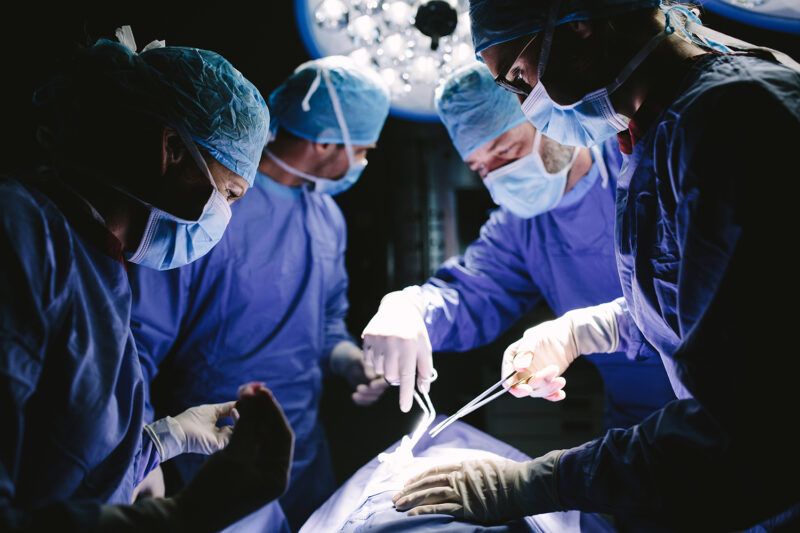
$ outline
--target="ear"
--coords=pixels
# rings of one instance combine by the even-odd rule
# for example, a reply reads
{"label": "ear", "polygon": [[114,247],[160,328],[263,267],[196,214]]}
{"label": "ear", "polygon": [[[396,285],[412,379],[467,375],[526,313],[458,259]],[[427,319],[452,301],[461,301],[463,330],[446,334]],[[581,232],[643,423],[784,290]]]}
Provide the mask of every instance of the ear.
{"label": "ear", "polygon": [[593,34],[593,27],[591,21],[573,21],[568,23],[571,30],[576,34],[582,39],[586,39]]}
{"label": "ear", "polygon": [[177,132],[173,129],[167,126],[163,126],[161,134],[161,176],[166,175],[168,170],[172,167],[181,163],[185,158],[187,153],[186,148]]}

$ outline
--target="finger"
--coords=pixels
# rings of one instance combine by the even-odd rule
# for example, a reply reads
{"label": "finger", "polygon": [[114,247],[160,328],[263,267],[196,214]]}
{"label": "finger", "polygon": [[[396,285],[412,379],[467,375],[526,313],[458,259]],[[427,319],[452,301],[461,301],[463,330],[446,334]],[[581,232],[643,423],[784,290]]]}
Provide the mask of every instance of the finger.
{"label": "finger", "polygon": [[534,387],[532,392],[534,396],[539,397],[546,397],[556,393],[564,387],[565,381],[561,378],[556,378],[551,382],[547,383],[539,387]]}
{"label": "finger", "polygon": [[231,411],[230,415],[234,423],[234,424],[238,423],[240,416],[240,414],[238,410],[234,407]]}
{"label": "finger", "polygon": [[383,338],[382,353],[379,357],[383,362],[382,372],[378,365],[375,366],[376,372],[382,373],[386,380],[393,385],[399,385],[400,377],[400,373],[398,357],[399,344],[403,342],[401,339],[392,337],[388,338]]}
{"label": "finger", "polygon": [[534,376],[531,381],[534,382],[548,382],[552,380],[558,376],[559,370],[558,365],[548,365],[542,369],[537,372]]}
{"label": "finger", "polygon": [[422,505],[450,503],[459,503],[461,500],[460,494],[450,486],[438,486],[421,490],[406,494],[400,498],[395,503],[395,507],[399,510],[404,511]]}
{"label": "finger", "polygon": [[221,403],[215,405],[215,416],[217,420],[223,418],[231,416],[231,412],[235,409],[236,401],[232,401]]}
{"label": "finger", "polygon": [[463,518],[464,514],[463,506],[458,503],[442,503],[444,504],[430,505],[424,505],[412,508],[407,514],[407,516],[414,516],[432,514],[445,514]]}
{"label": "finger", "polygon": [[421,392],[429,393],[431,381],[434,376],[434,370],[432,358],[432,351],[429,342],[425,342],[417,341],[416,359],[417,381],[417,386]]}
{"label": "finger", "polygon": [[564,399],[566,395],[564,391],[560,390],[555,393],[549,396],[544,397],[544,400],[545,399],[552,402],[560,401]]}
{"label": "finger", "polygon": [[364,374],[369,381],[375,380],[378,376],[374,369],[374,367],[370,364],[365,361],[363,366]]}
{"label": "finger", "polygon": [[413,341],[397,339],[396,346],[400,384],[399,397],[400,409],[404,412],[408,412],[412,406],[416,372],[416,343]]}
{"label": "finger", "polygon": [[529,397],[532,391],[529,385],[525,384],[521,384],[516,386],[509,389],[510,393],[517,398]]}
{"label": "finger", "polygon": [[533,357],[533,353],[529,351],[520,352],[515,355],[513,359],[513,365],[515,370],[525,370],[529,368],[532,362]]}
{"label": "finger", "polygon": [[367,364],[374,367],[374,353],[372,347],[372,336],[365,336],[363,340],[363,351],[366,365]]}
{"label": "finger", "polygon": [[214,451],[218,451],[226,447],[230,441],[231,437],[233,433],[233,426],[223,426],[225,427],[218,428],[216,433],[217,439],[217,449]]}
{"label": "finger", "polygon": [[437,466],[426,470],[416,475],[409,478],[404,484],[404,488],[411,487],[415,484],[426,478],[433,477],[440,475],[445,475],[461,469],[463,463],[460,462],[456,463],[451,463]]}

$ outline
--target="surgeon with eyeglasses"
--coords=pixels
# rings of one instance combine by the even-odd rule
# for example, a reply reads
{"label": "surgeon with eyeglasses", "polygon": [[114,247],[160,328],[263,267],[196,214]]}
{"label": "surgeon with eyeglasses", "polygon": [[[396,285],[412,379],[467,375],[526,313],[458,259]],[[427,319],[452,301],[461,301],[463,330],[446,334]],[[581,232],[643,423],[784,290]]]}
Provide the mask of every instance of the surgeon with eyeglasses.
{"label": "surgeon with eyeglasses", "polygon": [[[614,142],[594,149],[565,146],[546,138],[525,118],[514,95],[498,87],[486,66],[478,62],[455,71],[435,93],[436,109],[463,161],[478,174],[499,207],[481,229],[479,238],[468,246],[464,255],[451,258],[425,283],[386,295],[363,334],[366,356],[386,378],[399,384],[401,410],[409,410],[415,382],[425,388],[433,364],[432,351],[467,351],[493,341],[539,302],[544,301],[564,320],[574,321],[580,332],[591,326],[576,309],[603,303],[622,295],[613,252],[613,226],[616,179],[621,159]],[[586,353],[604,379],[606,398],[606,427],[629,427],[675,398],[659,356],[645,343],[610,343],[598,354]],[[536,354],[535,379],[512,389],[512,394],[558,401],[565,397],[563,372],[575,358]],[[506,366],[517,349],[517,342],[507,349]],[[575,338],[580,342],[591,340],[579,334]],[[534,335],[539,325],[525,335]]]}
{"label": "surgeon with eyeglasses", "polygon": [[[587,309],[595,337],[622,338],[637,332],[658,350],[678,398],[630,429],[610,429],[604,436],[571,449],[557,450],[528,462],[494,461],[447,465],[420,475],[395,496],[396,507],[412,514],[441,512],[493,524],[524,515],[564,510],[608,513],[634,531],[794,531],[800,529],[800,468],[795,423],[799,406],[796,383],[800,365],[794,346],[795,314],[789,309],[798,299],[797,267],[788,253],[798,229],[796,152],[800,142],[800,65],[786,54],[737,39],[703,26],[695,10],[659,0],[472,0],[469,10],[475,49],[499,83],[518,94],[523,114],[545,135],[561,143],[588,147],[614,138],[624,159],[617,183],[615,253],[624,298]],[[582,354],[575,324],[559,318],[519,344],[520,351]]]}

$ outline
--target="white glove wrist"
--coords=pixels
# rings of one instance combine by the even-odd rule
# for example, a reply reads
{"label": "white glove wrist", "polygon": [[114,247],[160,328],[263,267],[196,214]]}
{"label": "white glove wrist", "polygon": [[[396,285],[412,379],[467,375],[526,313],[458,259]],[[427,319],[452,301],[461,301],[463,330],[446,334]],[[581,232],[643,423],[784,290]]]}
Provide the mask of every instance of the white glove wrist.
{"label": "white glove wrist", "polygon": [[172,417],[168,416],[145,426],[145,431],[153,441],[160,456],[162,461],[166,461],[187,451],[187,438],[185,433],[179,422]]}
{"label": "white glove wrist", "polygon": [[617,319],[617,315],[621,310],[615,301],[600,305],[573,310],[565,313],[561,319],[570,320],[572,333],[577,355],[582,355],[596,353],[611,353],[616,351],[619,344],[619,331]]}

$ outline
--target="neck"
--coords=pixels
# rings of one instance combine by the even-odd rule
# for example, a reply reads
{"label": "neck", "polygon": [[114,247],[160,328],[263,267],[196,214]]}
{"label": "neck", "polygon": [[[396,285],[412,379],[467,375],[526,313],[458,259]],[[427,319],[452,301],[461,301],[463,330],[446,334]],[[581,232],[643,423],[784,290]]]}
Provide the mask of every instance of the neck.
{"label": "neck", "polygon": [[578,148],[578,153],[574,162],[568,174],[564,195],[568,192],[584,177],[588,174],[592,166],[592,157],[589,148]]}
{"label": "neck", "polygon": [[140,242],[149,213],[145,207],[135,200],[112,188],[99,186],[89,183],[84,179],[69,180],[71,187],[93,207],[105,221],[105,227],[121,242],[123,250],[130,252],[135,251]]}
{"label": "neck", "polygon": [[[661,82],[664,78],[668,79],[672,76],[680,76],[681,64],[685,59],[704,53],[704,49],[692,43],[687,42],[673,33],[665,39],[641,64],[619,88],[610,95],[611,101],[617,111],[630,119],[642,105],[651,89]],[[634,55],[638,50],[631,50]]]}
{"label": "neck", "polygon": [[[262,154],[257,170],[277,183],[290,187],[295,188],[299,187],[308,182],[307,181],[285,170],[278,165],[266,154]],[[296,163],[289,153],[276,144],[270,144],[267,147],[273,154],[287,165],[297,168]]]}

